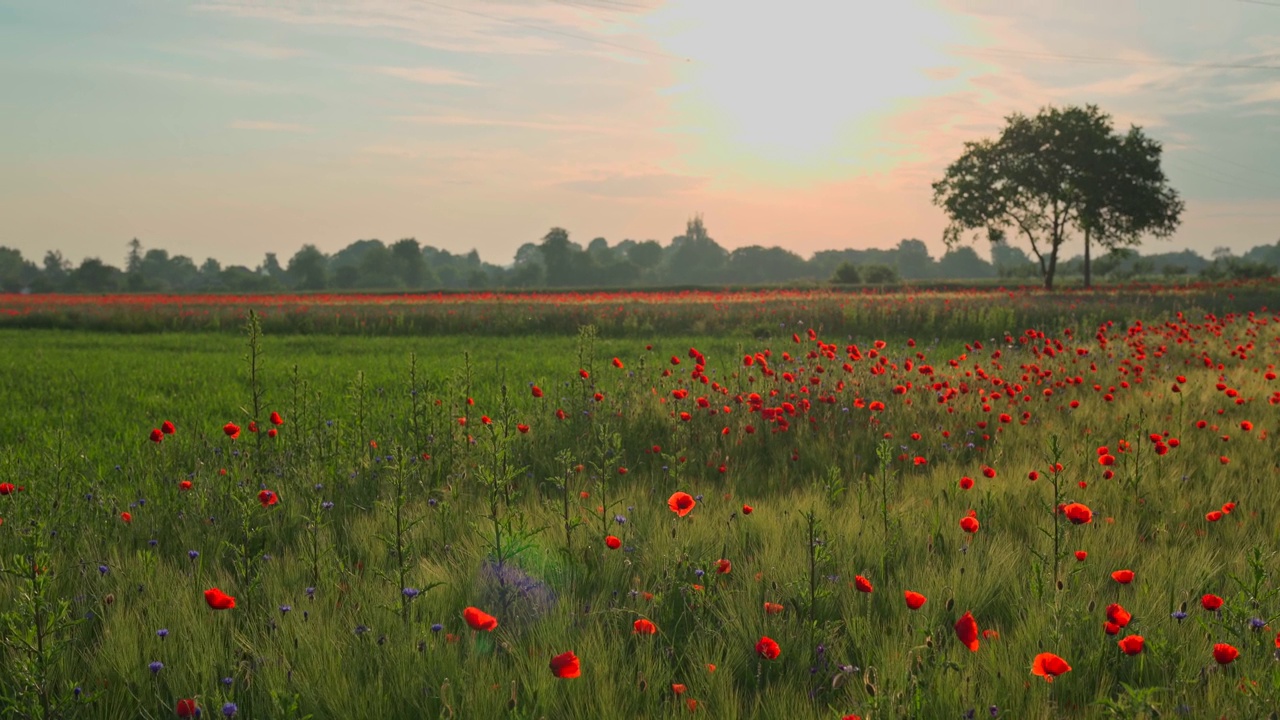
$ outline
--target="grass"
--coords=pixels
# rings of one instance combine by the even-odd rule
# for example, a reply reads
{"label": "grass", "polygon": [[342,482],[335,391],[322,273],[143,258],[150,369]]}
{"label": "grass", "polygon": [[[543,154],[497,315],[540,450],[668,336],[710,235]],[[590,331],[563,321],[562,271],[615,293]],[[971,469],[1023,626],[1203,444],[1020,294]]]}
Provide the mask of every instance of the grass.
{"label": "grass", "polygon": [[[1263,717],[1280,703],[1276,650],[1275,453],[1277,319],[1264,313],[1200,321],[1154,313],[1139,325],[1043,330],[978,347],[957,335],[916,347],[907,325],[872,356],[874,337],[808,339],[801,325],[762,338],[728,335],[609,340],[592,336],[379,338],[266,335],[256,346],[224,334],[119,335],[64,331],[0,331],[0,481],[16,487],[1,498],[0,705],[6,717],[173,717],[179,699],[194,698],[207,717],[234,703],[236,717],[708,717],[951,718],[972,711],[1013,718],[1204,716]],[[1029,673],[1040,652],[1061,655],[1073,668],[1051,684]],[[977,653],[962,646],[952,625],[969,610],[983,632]],[[547,661],[568,650],[581,659],[582,678],[556,679]],[[499,618],[495,632],[472,632],[461,615],[471,605]],[[1094,521],[1073,526],[1052,509],[1068,501],[1088,504]],[[1108,604],[1121,603],[1134,619],[1114,637],[1103,630]],[[237,598],[234,610],[212,611],[202,593],[215,585]],[[667,508],[677,490],[700,498],[686,517]],[[1144,652],[1128,657],[1115,643],[1129,633],[1145,637]],[[1214,643],[1230,643],[1242,653],[1230,665],[1214,662]],[[765,635],[780,644],[778,659],[761,659],[754,646]],[[178,431],[155,444],[147,434],[167,419]],[[284,415],[278,438],[265,438],[270,411]],[[906,589],[929,598],[916,612],[903,604]],[[1217,613],[1200,608],[1206,592],[1225,598]],[[1104,479],[1099,446],[1118,458]],[[656,635],[634,634],[636,619],[653,621]],[[971,535],[958,522],[972,511],[981,527]],[[1231,501],[1235,509],[1213,523],[1205,515]],[[1110,577],[1124,567],[1136,574],[1127,586]],[[259,504],[260,490],[278,493],[278,505]],[[853,587],[859,574],[875,585],[870,594]],[[222,431],[228,421],[243,427],[236,441]],[[706,355],[703,381],[690,347]]]}

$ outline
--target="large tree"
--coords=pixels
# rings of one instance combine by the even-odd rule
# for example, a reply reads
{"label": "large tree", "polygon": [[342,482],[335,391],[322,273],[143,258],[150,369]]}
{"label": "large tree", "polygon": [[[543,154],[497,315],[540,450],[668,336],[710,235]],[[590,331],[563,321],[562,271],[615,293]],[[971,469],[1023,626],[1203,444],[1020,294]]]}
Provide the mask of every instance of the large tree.
{"label": "large tree", "polygon": [[1045,107],[1033,119],[1016,113],[1008,117],[999,138],[966,143],[963,155],[948,167],[943,178],[933,184],[934,202],[945,210],[951,222],[943,235],[949,247],[959,243],[964,231],[985,229],[990,239],[1003,238],[1009,231],[1028,240],[1046,289],[1052,290],[1061,246],[1073,229],[1109,248],[1137,244],[1147,231],[1165,237],[1176,227],[1182,206],[1176,192],[1169,188],[1159,167],[1160,145],[1134,127],[1124,137],[1113,133],[1111,118],[1094,106],[1061,108]]}

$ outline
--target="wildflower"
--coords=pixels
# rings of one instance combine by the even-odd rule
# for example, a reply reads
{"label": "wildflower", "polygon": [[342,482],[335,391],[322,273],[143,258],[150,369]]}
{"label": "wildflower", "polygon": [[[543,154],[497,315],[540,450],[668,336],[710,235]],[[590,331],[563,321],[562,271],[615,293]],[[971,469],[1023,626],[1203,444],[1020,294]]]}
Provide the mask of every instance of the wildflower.
{"label": "wildflower", "polygon": [[196,717],[198,712],[198,707],[194,699],[179,699],[175,706],[175,713],[178,718],[189,718]]}
{"label": "wildflower", "polygon": [[235,703],[228,702],[223,705],[222,710],[222,714],[226,717],[230,717],[234,716],[238,712],[238,708]]}
{"label": "wildflower", "polygon": [[407,587],[402,589],[402,595],[406,598],[411,600],[415,598],[419,595],[421,591],[416,588],[411,587]]}
{"label": "wildflower", "polygon": [[970,490],[974,485],[974,481],[969,477],[965,476],[960,479],[959,483],[959,487],[964,490]]}
{"label": "wildflower", "polygon": [[1082,562],[1087,558],[1088,554],[1085,550],[1077,550],[1074,554],[1077,561]]}
{"label": "wildflower", "polygon": [[861,575],[857,575],[855,578],[855,586],[858,591],[864,593],[871,593],[873,590],[873,585],[868,579]]}
{"label": "wildflower", "polygon": [[149,439],[154,443],[158,443],[162,442],[163,438],[163,434],[161,430],[157,428],[150,431]]}
{"label": "wildflower", "polygon": [[963,531],[971,534],[975,533],[979,530],[980,524],[976,517],[969,515],[964,517],[960,520],[959,524]]}
{"label": "wildflower", "polygon": [[263,489],[258,493],[257,498],[260,503],[263,507],[267,507],[278,504],[278,497],[274,491]]}
{"label": "wildflower", "polygon": [[226,594],[216,587],[205,591],[204,596],[210,608],[216,610],[234,609],[235,605],[235,598]]}
{"label": "wildflower", "polygon": [[199,557],[199,552],[195,550],[189,550],[187,554],[188,554],[189,559],[193,561]]}
{"label": "wildflower", "polygon": [[552,658],[549,663],[552,674],[556,677],[562,679],[568,679],[577,678],[581,675],[579,658],[571,651],[568,651]]}
{"label": "wildflower", "polygon": [[531,393],[534,398],[539,398],[543,397],[543,390],[536,385],[532,385],[531,388]]}
{"label": "wildflower", "polygon": [[498,626],[498,622],[496,618],[474,607],[467,607],[463,613],[464,619],[473,630],[482,631],[492,631]]}
{"label": "wildflower", "polygon": [[160,430],[165,435],[172,435],[176,433],[176,428],[174,424],[170,421],[167,420],[162,423]]}
{"label": "wildflower", "polygon": [[1111,577],[1118,583],[1127,585],[1133,581],[1135,575],[1133,570],[1123,569],[1112,572]]}
{"label": "wildflower", "polygon": [[223,427],[224,433],[233,440],[237,439],[240,434],[241,428],[233,423],[229,422]]}
{"label": "wildflower", "polygon": [[284,421],[278,412],[273,411],[270,415],[270,422],[274,425],[279,426],[284,424]]}
{"label": "wildflower", "polygon": [[1053,678],[1070,671],[1071,667],[1064,659],[1052,653],[1039,653],[1034,659],[1031,671],[1034,675],[1041,676],[1048,682],[1052,682]]}
{"label": "wildflower", "polygon": [[1216,522],[1222,518],[1224,514],[1221,510],[1215,510],[1208,512],[1205,516],[1206,521],[1211,522]]}
{"label": "wildflower", "polygon": [[1120,605],[1114,603],[1107,606],[1105,611],[1108,622],[1115,625],[1120,629],[1128,625],[1132,618],[1131,614],[1124,608]]}
{"label": "wildflower", "polygon": [[776,641],[764,635],[755,645],[755,651],[759,657],[769,660],[775,660],[780,654],[780,647]]}
{"label": "wildflower", "polygon": [[1116,642],[1120,649],[1127,655],[1136,655],[1142,652],[1144,647],[1144,638],[1140,635],[1130,635]]}
{"label": "wildflower", "polygon": [[1080,503],[1070,503],[1063,507],[1062,512],[1072,524],[1086,524],[1092,522],[1092,512],[1088,507]]}
{"label": "wildflower", "polygon": [[123,522],[127,524],[132,523],[132,517],[130,513],[126,511],[120,513],[120,517]]}
{"label": "wildflower", "polygon": [[764,609],[767,615],[776,615],[784,611],[784,605],[765,601],[764,604]]}
{"label": "wildflower", "polygon": [[188,491],[192,489],[193,483],[189,480],[182,480],[179,484],[180,490],[184,491]]}
{"label": "wildflower", "polygon": [[917,592],[907,590],[909,591],[904,591],[904,599],[909,609],[916,610],[920,608],[928,600],[925,596]]}
{"label": "wildflower", "polygon": [[980,643],[978,637],[978,627],[976,621],[968,610],[956,623],[954,627],[958,639],[972,652],[978,652]]}
{"label": "wildflower", "polygon": [[621,546],[621,540],[615,536],[610,535],[605,538],[605,543],[608,548],[616,550]]}
{"label": "wildflower", "polygon": [[1206,594],[1202,596],[1201,603],[1203,608],[1208,611],[1217,611],[1223,604],[1223,598],[1212,594]]}
{"label": "wildflower", "polygon": [[717,560],[717,573],[722,575],[730,573],[732,569],[732,562],[724,558]]}
{"label": "wildflower", "polygon": [[162,628],[156,631],[156,635],[162,639],[162,640],[168,636],[169,632],[166,628]]}
{"label": "wildflower", "polygon": [[752,506],[745,504],[742,507],[742,515],[750,515],[754,510]]}
{"label": "wildflower", "polygon": [[648,619],[641,618],[634,621],[633,626],[633,633],[639,635],[652,635],[657,633],[656,625]]}
{"label": "wildflower", "polygon": [[1215,660],[1221,665],[1226,665],[1232,663],[1239,655],[1239,651],[1232,645],[1225,643],[1217,643],[1213,649],[1213,655]]}
{"label": "wildflower", "polygon": [[156,661],[152,661],[148,666],[150,670],[153,675],[158,674],[160,670],[162,670],[164,666],[162,662]]}
{"label": "wildflower", "polygon": [[668,499],[668,507],[681,518],[689,513],[696,504],[694,498],[687,493],[683,492],[676,492]]}

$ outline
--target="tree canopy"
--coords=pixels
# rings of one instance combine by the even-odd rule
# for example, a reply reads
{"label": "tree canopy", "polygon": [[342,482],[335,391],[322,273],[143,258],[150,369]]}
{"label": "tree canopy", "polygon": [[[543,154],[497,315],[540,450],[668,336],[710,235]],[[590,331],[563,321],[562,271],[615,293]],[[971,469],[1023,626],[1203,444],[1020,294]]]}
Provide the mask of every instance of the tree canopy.
{"label": "tree canopy", "polygon": [[999,138],[967,142],[962,155],[946,169],[944,177],[933,184],[934,203],[944,209],[951,221],[943,236],[949,248],[959,243],[967,230],[983,230],[992,242],[1003,240],[1011,233],[1028,241],[1046,290],[1053,288],[1061,248],[1073,229],[1085,238],[1085,273],[1088,278],[1089,242],[1096,241],[1108,249],[1137,245],[1144,234],[1166,237],[1177,227],[1184,204],[1168,185],[1160,166],[1161,145],[1133,126],[1124,136],[1113,132],[1111,118],[1092,104],[1085,107],[1044,108],[1033,118],[1016,113],[1008,117]]}

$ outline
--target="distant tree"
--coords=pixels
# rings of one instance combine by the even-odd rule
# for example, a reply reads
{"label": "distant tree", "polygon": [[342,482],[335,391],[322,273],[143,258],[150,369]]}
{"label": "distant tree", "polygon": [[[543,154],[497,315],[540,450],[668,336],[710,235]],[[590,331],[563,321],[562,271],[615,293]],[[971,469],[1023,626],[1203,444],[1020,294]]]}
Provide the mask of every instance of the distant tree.
{"label": "distant tree", "polygon": [[119,269],[105,263],[97,258],[85,258],[77,268],[71,272],[68,279],[71,288],[79,292],[98,293],[106,293],[116,291],[121,287],[121,279],[123,275]]}
{"label": "distant tree", "polygon": [[936,276],[934,261],[930,254],[926,245],[918,239],[902,239],[895,249],[897,254],[897,268],[901,277],[911,279],[924,279]]}
{"label": "distant tree", "polygon": [[302,290],[322,290],[327,287],[328,279],[328,261],[324,254],[314,245],[305,244],[289,261],[286,273],[292,286]]}
{"label": "distant tree", "polygon": [[840,264],[836,269],[831,279],[832,284],[849,285],[856,285],[862,283],[862,278],[858,266],[851,262],[845,261]]}
{"label": "distant tree", "polygon": [[720,282],[728,257],[728,252],[708,235],[700,214],[688,221],[685,234],[674,238],[665,258],[665,266],[664,279],[666,283],[678,285],[706,285]]}
{"label": "distant tree", "polygon": [[399,287],[401,282],[396,270],[396,260],[389,248],[380,241],[375,240],[368,244],[360,259],[357,287],[365,289],[389,289]]}
{"label": "distant tree", "polygon": [[734,283],[748,284],[779,283],[795,280],[806,273],[807,269],[804,259],[792,252],[780,247],[765,247],[755,245],[736,249],[729,254],[725,272],[727,280]]}
{"label": "distant tree", "polygon": [[938,273],[943,277],[951,279],[977,279],[993,277],[996,273],[994,267],[989,263],[983,260],[972,247],[966,245],[949,248],[937,264]]}
{"label": "distant tree", "polygon": [[894,267],[883,264],[869,264],[859,268],[863,281],[868,284],[885,285],[899,282],[900,278],[897,271]]}
{"label": "distant tree", "polygon": [[29,261],[25,260],[21,252],[16,249],[0,246],[0,291],[7,292],[17,292],[29,288],[39,274],[39,269]]}
{"label": "distant tree", "polygon": [[655,240],[646,240],[635,244],[627,251],[627,257],[642,271],[649,271],[658,267],[662,260],[663,254],[663,247]]}
{"label": "distant tree", "polygon": [[128,244],[128,250],[125,269],[127,288],[131,291],[136,292],[144,290],[146,285],[142,270],[143,261],[141,241],[135,237]]}
{"label": "distant tree", "polygon": [[943,208],[951,221],[943,237],[949,246],[956,244],[964,231],[985,228],[991,238],[995,231],[1014,230],[1028,241],[1038,264],[1045,289],[1052,290],[1061,246],[1072,228],[1088,232],[1102,243],[1134,245],[1142,233],[1175,225],[1181,206],[1176,194],[1165,185],[1159,170],[1159,145],[1143,138],[1135,127],[1125,139],[1113,135],[1110,117],[1091,105],[1085,107],[1043,108],[1034,119],[1016,113],[1008,117],[999,139],[967,142],[962,156],[947,168],[943,178],[933,184],[934,203]]}
{"label": "distant tree", "polygon": [[554,287],[563,287],[575,284],[578,279],[574,277],[575,256],[582,252],[580,247],[570,241],[568,230],[554,226],[544,237],[539,247],[544,262],[547,285]]}
{"label": "distant tree", "polygon": [[391,246],[390,250],[394,263],[394,269],[404,287],[416,290],[427,286],[428,273],[429,269],[420,245],[415,238],[405,238],[396,242]]}
{"label": "distant tree", "polygon": [[272,252],[267,252],[261,265],[258,267],[257,272],[270,278],[276,282],[279,286],[285,286],[289,284],[289,279],[288,274],[278,261],[276,253]]}

